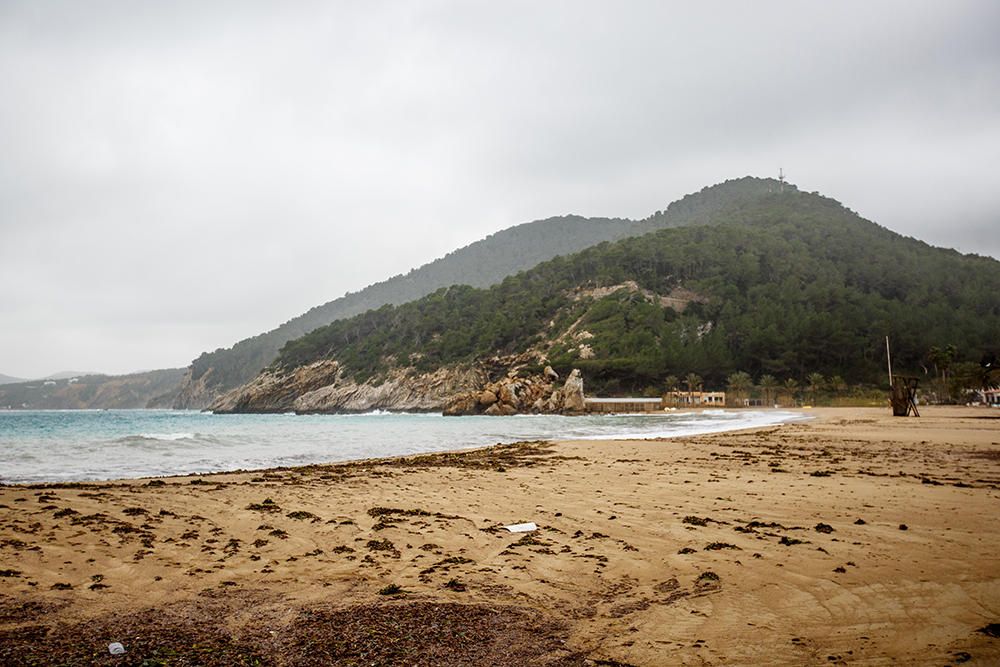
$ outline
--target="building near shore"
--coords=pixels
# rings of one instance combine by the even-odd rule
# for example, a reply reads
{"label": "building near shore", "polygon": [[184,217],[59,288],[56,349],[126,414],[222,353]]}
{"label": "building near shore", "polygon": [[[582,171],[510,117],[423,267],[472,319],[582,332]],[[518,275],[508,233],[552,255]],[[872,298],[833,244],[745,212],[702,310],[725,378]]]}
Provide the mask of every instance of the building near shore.
{"label": "building near shore", "polygon": [[976,392],[976,402],[995,407],[1000,407],[1000,388],[989,388]]}
{"label": "building near shore", "polygon": [[662,401],[664,406],[690,406],[713,407],[724,407],[726,404],[726,392],[710,392],[696,391],[692,392],[680,391],[672,391],[664,394]]}

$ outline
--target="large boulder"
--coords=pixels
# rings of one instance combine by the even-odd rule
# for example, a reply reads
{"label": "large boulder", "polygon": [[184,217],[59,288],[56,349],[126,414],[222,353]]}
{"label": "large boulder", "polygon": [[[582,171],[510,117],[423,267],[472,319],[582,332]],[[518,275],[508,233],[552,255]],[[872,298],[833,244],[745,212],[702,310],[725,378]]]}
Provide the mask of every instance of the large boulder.
{"label": "large boulder", "polygon": [[551,394],[545,404],[545,412],[554,413],[562,412],[562,391],[559,389],[555,389]]}
{"label": "large boulder", "polygon": [[573,369],[566,381],[561,391],[562,405],[562,410],[566,412],[584,412],[585,408],[583,380],[579,369]]}
{"label": "large boulder", "polygon": [[517,405],[521,394],[523,390],[523,386],[520,381],[509,379],[505,379],[499,387],[499,392],[497,396],[500,402],[511,405]]}
{"label": "large boulder", "polygon": [[498,402],[492,405],[484,411],[484,415],[497,416],[507,416],[517,414],[518,410],[512,406],[507,404]]}
{"label": "large boulder", "polygon": [[473,414],[477,413],[477,406],[476,395],[473,393],[464,393],[454,396],[448,400],[443,407],[443,414],[447,416],[457,416]]}
{"label": "large boulder", "polygon": [[480,384],[479,388],[452,396],[444,403],[444,415],[470,415],[474,414],[505,415],[524,413],[585,413],[582,377],[579,370],[574,369],[561,389],[556,389],[553,382],[559,376],[548,366],[541,375],[521,376],[510,370],[504,378]]}

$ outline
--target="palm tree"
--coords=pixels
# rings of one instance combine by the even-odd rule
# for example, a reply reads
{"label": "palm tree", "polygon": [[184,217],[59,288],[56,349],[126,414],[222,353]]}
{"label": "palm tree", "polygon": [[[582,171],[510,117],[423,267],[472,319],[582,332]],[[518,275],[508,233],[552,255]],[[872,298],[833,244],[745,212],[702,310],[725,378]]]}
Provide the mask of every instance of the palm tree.
{"label": "palm tree", "polygon": [[815,404],[817,392],[821,390],[825,384],[825,379],[822,374],[814,372],[809,374],[807,377],[808,388],[811,398],[811,402]]}
{"label": "palm tree", "polygon": [[838,395],[842,394],[848,389],[847,384],[843,378],[839,375],[835,375],[830,378],[829,385],[832,390]]}
{"label": "palm tree", "polygon": [[943,350],[934,345],[928,351],[927,358],[934,367],[938,374],[938,378],[943,385],[947,385],[947,376],[952,363],[957,357],[957,348],[952,344],[948,344]]}
{"label": "palm tree", "polygon": [[795,396],[799,389],[799,385],[798,381],[792,378],[787,378],[783,384],[784,391],[788,394],[791,405],[795,405]]}
{"label": "palm tree", "polygon": [[947,385],[948,371],[950,370],[952,363],[958,358],[957,349],[953,344],[949,344],[944,349],[941,356],[942,362],[941,371],[942,369],[942,379],[946,387]]}
{"label": "palm tree", "polygon": [[665,388],[667,392],[671,392],[676,391],[678,387],[680,382],[678,377],[674,375],[669,375],[664,378],[664,382]]}
{"label": "palm tree", "polygon": [[933,346],[929,348],[926,356],[930,364],[934,366],[935,372],[939,374],[940,362],[942,358],[942,352],[939,347]]}
{"label": "palm tree", "polygon": [[684,382],[688,389],[689,403],[693,405],[693,393],[696,391],[700,391],[703,386],[703,380],[700,375],[692,372],[686,375]]}
{"label": "palm tree", "polygon": [[770,406],[774,404],[775,392],[779,385],[777,378],[770,374],[766,374],[761,376],[758,383],[760,387],[764,392],[766,404]]}
{"label": "palm tree", "polygon": [[747,373],[742,371],[738,371],[727,377],[727,388],[735,395],[737,399],[744,399],[746,395],[753,386],[753,382],[752,377]]}

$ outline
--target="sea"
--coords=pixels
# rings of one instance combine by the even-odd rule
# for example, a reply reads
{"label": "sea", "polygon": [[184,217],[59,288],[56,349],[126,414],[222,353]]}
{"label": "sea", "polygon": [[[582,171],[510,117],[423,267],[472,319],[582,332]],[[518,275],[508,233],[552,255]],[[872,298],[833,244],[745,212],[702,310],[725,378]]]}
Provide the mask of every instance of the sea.
{"label": "sea", "polygon": [[443,417],[432,413],[415,414],[382,412],[348,415],[306,415],[284,414],[217,415],[209,412],[165,410],[69,410],[65,411],[0,411],[0,483],[8,484],[123,479],[294,466],[456,450],[529,440],[628,439],[659,438],[709,433],[777,424],[806,418],[799,413],[776,410],[722,410],[682,411],[635,415],[601,415],[579,416],[541,415]]}

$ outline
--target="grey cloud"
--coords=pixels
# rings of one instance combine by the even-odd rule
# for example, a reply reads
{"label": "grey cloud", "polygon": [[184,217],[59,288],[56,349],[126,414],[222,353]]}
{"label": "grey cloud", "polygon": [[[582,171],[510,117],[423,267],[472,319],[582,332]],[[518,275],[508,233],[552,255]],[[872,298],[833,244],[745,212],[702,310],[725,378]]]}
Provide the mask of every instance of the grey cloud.
{"label": "grey cloud", "polygon": [[801,188],[827,193],[889,229],[964,251],[1000,256],[995,229],[1000,155],[1000,53],[994,34],[1000,7],[993,2],[774,3],[459,3],[254,3],[7,2],[0,7],[0,202],[0,372],[32,376],[74,366],[116,371],[184,365],[199,353],[264,330],[310,307],[425,262],[503,227],[558,213],[642,217],[690,191],[733,176],[774,174],[781,165]]}

